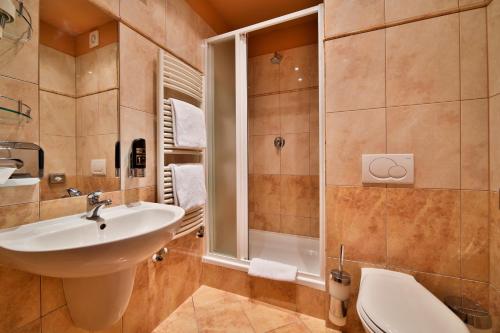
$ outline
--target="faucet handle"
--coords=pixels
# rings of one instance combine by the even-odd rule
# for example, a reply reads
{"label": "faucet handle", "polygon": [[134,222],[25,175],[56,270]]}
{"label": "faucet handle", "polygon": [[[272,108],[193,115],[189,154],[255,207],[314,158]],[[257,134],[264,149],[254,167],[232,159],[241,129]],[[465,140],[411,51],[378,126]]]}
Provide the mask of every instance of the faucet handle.
{"label": "faucet handle", "polygon": [[93,203],[97,203],[99,201],[99,197],[103,194],[102,191],[96,191],[89,193],[87,196],[88,201],[93,204]]}

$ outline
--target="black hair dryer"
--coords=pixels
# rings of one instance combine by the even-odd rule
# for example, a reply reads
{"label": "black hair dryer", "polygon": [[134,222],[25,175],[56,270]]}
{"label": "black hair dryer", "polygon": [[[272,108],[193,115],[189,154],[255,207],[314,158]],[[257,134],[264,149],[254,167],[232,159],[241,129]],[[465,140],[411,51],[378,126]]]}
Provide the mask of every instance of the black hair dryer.
{"label": "black hair dryer", "polygon": [[130,177],[145,177],[146,161],[146,142],[144,138],[141,138],[133,140],[131,149],[130,158]]}

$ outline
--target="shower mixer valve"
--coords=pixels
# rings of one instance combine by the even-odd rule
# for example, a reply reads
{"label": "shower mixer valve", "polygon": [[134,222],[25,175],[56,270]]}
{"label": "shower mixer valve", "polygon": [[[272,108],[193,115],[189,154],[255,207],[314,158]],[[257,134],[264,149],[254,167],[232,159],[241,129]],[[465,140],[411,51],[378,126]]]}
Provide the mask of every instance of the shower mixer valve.
{"label": "shower mixer valve", "polygon": [[274,146],[278,149],[282,149],[284,147],[285,143],[285,139],[283,137],[279,136],[274,139]]}

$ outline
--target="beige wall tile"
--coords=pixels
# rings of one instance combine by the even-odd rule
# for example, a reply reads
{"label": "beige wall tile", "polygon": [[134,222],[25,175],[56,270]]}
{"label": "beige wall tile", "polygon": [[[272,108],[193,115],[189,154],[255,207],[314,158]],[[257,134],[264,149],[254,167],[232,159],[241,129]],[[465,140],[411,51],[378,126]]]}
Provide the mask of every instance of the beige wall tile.
{"label": "beige wall tile", "polygon": [[[386,234],[385,211],[386,189],[373,187],[339,187],[332,189],[332,193],[328,197],[328,203],[329,207],[327,215],[327,229],[332,231],[339,230],[341,235],[327,238],[327,256],[338,256],[338,240],[346,246],[346,259],[381,264],[386,262]],[[330,232],[328,236],[333,236]]]}
{"label": "beige wall tile", "polygon": [[413,17],[426,16],[441,13],[448,10],[454,10],[458,9],[458,0],[422,0],[418,1],[406,0],[385,0],[385,12],[386,22],[397,21]]}
{"label": "beige wall tile", "polygon": [[2,206],[0,208],[0,229],[7,228],[15,227],[21,225],[31,223],[37,221],[39,217],[39,208],[38,201],[34,203],[29,203],[16,205]]}
{"label": "beige wall tile", "polygon": [[248,297],[250,296],[250,276],[245,272],[234,270],[224,267],[203,263],[203,269],[202,284],[223,290],[224,290]]}
{"label": "beige wall tile", "polygon": [[[449,15],[388,28],[386,45],[387,51],[387,105],[393,106],[458,100],[460,95],[459,76],[459,23],[458,14]],[[401,3],[409,4],[409,1],[397,1]]]}
{"label": "beige wall tile", "polygon": [[[3,38],[0,47],[0,53],[2,56],[0,60],[0,75],[3,75],[21,80],[34,83],[38,83],[38,61],[39,29],[39,0],[29,0],[24,2],[24,5],[28,10],[32,18],[33,32],[31,40],[24,44]],[[14,23],[7,24],[5,32],[15,33],[18,37],[26,31],[26,24],[21,18]]]}
{"label": "beige wall tile", "polygon": [[252,68],[253,78],[253,82],[251,82],[252,90],[253,94],[261,94],[266,93],[275,92],[279,91],[280,87],[280,72],[279,68],[280,66],[276,64],[272,64],[270,60],[272,55],[267,54],[262,56],[253,57],[250,66]]}
{"label": "beige wall tile", "polygon": [[[80,176],[92,176],[91,167],[91,160],[96,159],[106,159],[106,178],[115,178],[115,168],[114,164],[115,158],[115,145],[119,138],[119,134],[107,134],[105,135],[97,135],[82,137],[77,137],[77,151],[76,162],[77,174]],[[105,191],[117,190],[115,189],[101,189]]]}
{"label": "beige wall tile", "polygon": [[287,309],[296,311],[296,289],[294,283],[284,282],[252,277],[250,280],[251,294],[251,298]]}
{"label": "beige wall tile", "polygon": [[467,8],[471,6],[485,4],[489,2],[489,0],[459,0],[459,7],[462,8]]}
{"label": "beige wall tile", "polygon": [[415,160],[415,186],[422,188],[460,188],[460,111],[459,102],[442,103],[388,108],[387,113],[387,152],[392,153],[413,153]]}
{"label": "beige wall tile", "polygon": [[489,282],[489,226],[488,217],[489,195],[487,191],[461,191],[461,263],[462,277],[468,279]]}
{"label": "beige wall tile", "polygon": [[486,23],[486,8],[481,8],[476,10],[461,12],[460,15],[460,72],[461,94],[461,99],[479,98],[488,96],[487,42]]}
{"label": "beige wall tile", "polygon": [[305,90],[295,92],[279,94],[279,109],[281,124],[281,133],[301,133],[310,131],[309,119],[310,105],[310,91]]}
{"label": "beige wall tile", "polygon": [[118,134],[118,128],[119,119],[118,114],[118,90],[111,90],[79,98],[76,101],[76,107],[78,119],[77,124],[77,136],[101,135],[106,134]]}
{"label": "beige wall tile", "polygon": [[[442,274],[459,277],[460,273],[460,195],[459,191],[443,190],[427,190],[396,188],[387,188],[387,231],[388,265],[425,272]],[[439,251],[436,251],[436,244],[439,244]]]}
{"label": "beige wall tile", "polygon": [[290,133],[282,135],[285,140],[285,146],[281,150],[281,174],[292,175],[309,175],[309,133]]}
{"label": "beige wall tile", "polygon": [[481,306],[485,309],[489,309],[489,284],[487,283],[473,281],[467,280],[461,280],[462,288],[462,293],[461,291],[462,296],[467,298],[473,301]]}
{"label": "beige wall tile", "polygon": [[412,274],[416,277],[414,278],[443,302],[445,297],[454,295],[455,296],[459,296],[461,293],[461,281],[460,279],[447,276],[432,274],[423,273],[418,272]]}
{"label": "beige wall tile", "polygon": [[166,18],[166,0],[152,0],[136,1],[120,0],[120,11],[121,19],[128,24],[160,44],[165,43],[166,34],[165,30],[166,26],[165,22]]}
{"label": "beige wall tile", "polygon": [[297,312],[306,314],[321,319],[325,319],[325,312],[327,300],[326,293],[322,291],[304,286],[300,285],[296,285],[297,308]]}
{"label": "beige wall tile", "polygon": [[254,167],[254,174],[280,174],[280,151],[274,147],[274,143],[275,135],[260,135],[258,136],[253,136],[252,141],[252,147],[254,159],[253,163]]}
{"label": "beige wall tile", "polygon": [[280,232],[281,218],[281,214],[258,213],[249,213],[249,223],[251,229],[262,230],[267,231]]}
{"label": "beige wall tile", "polygon": [[76,175],[76,142],[75,137],[70,137],[49,135],[41,134],[40,144],[44,152],[45,162],[44,169],[44,173],[47,177],[51,173],[64,173],[68,176]]}
{"label": "beige wall tile", "polygon": [[45,315],[54,310],[65,305],[66,301],[64,293],[62,279],[55,278],[43,276],[41,278],[41,312],[42,316]]}
{"label": "beige wall tile", "polygon": [[461,188],[466,189],[487,190],[489,177],[488,170],[488,99],[480,99],[476,100],[461,101]]}
{"label": "beige wall tile", "polygon": [[489,130],[490,136],[489,140],[490,154],[490,190],[498,190],[500,187],[500,170],[497,165],[500,165],[500,136],[496,134],[500,132],[500,95],[497,95],[489,99]]}
{"label": "beige wall tile", "polygon": [[113,43],[84,54],[76,58],[76,96],[83,96],[112,89],[118,87],[118,43]]}
{"label": "beige wall tile", "polygon": [[13,122],[11,121],[1,121],[0,126],[0,140],[11,141],[22,141],[35,143],[39,143],[39,113],[38,90],[38,86],[34,84],[28,83],[22,81],[0,76],[0,90],[2,91],[2,95],[14,99],[21,100],[31,108],[31,121],[22,120]]}
{"label": "beige wall tile", "polygon": [[312,215],[313,193],[313,186],[311,178],[307,176],[281,175],[281,182],[280,194],[281,202],[281,214],[290,216],[311,217]]}
{"label": "beige wall tile", "polygon": [[86,199],[84,195],[79,197],[65,198],[52,200],[42,201],[40,203],[40,220],[52,219],[68,215],[71,215],[86,212]]}
{"label": "beige wall tile", "polygon": [[488,40],[488,58],[489,80],[489,90],[490,96],[500,93],[500,38],[498,38],[498,33],[500,30],[500,1],[494,0],[487,6]]}
{"label": "beige wall tile", "polygon": [[119,24],[120,46],[120,105],[151,113],[155,113],[155,84],[156,60],[158,56],[158,47],[123,24]]}
{"label": "beige wall tile", "polygon": [[167,0],[166,29],[166,47],[187,62],[199,70],[203,72],[203,50],[202,45],[203,39],[216,35],[214,31],[201,18],[198,14],[197,15],[185,0]]}
{"label": "beige wall tile", "polygon": [[120,0],[90,0],[90,2],[107,12],[118,18],[120,15]]}
{"label": "beige wall tile", "polygon": [[42,332],[47,333],[57,333],[61,332],[70,333],[88,333],[88,331],[77,327],[72,322],[69,311],[67,307],[62,307],[57,310],[50,313],[42,318]]}
{"label": "beige wall tile", "polygon": [[253,107],[250,111],[250,117],[253,123],[250,134],[254,135],[264,135],[269,134],[280,135],[280,95],[268,95],[266,96],[253,97]]}
{"label": "beige wall tile", "polygon": [[76,111],[76,107],[75,98],[65,96],[49,92],[40,91],[40,133],[50,135],[71,136],[75,137]]}
{"label": "beige wall tile", "polygon": [[38,184],[34,186],[8,187],[0,188],[0,206],[12,205],[17,204],[24,203],[35,202],[39,201],[39,186]]}
{"label": "beige wall tile", "polygon": [[328,112],[385,107],[385,29],[337,39],[326,42],[325,47],[325,75],[326,111]]}
{"label": "beige wall tile", "polygon": [[318,52],[317,45],[314,44],[280,51],[283,57],[279,66],[279,87],[280,91],[284,91],[309,87],[317,86],[317,54]]}
{"label": "beige wall tile", "polygon": [[40,89],[56,92],[70,96],[75,96],[76,92],[76,83],[75,79],[76,75],[76,63],[75,58],[71,56],[41,44],[39,49],[40,55]]}
{"label": "beige wall tile", "polygon": [[386,130],[385,109],[368,110],[348,112],[329,113],[326,117],[326,176],[327,184],[338,185],[361,185],[361,155],[364,153],[385,153],[386,149]]}
{"label": "beige wall tile", "polygon": [[41,331],[41,320],[39,319],[36,320],[26,325],[15,331],[15,333],[40,333]]}
{"label": "beige wall tile", "polygon": [[280,233],[304,236],[309,236],[311,228],[310,225],[310,218],[308,217],[295,216],[281,215],[280,224]]}
{"label": "beige wall tile", "polygon": [[498,192],[490,192],[490,224],[489,231],[490,253],[490,282],[493,287],[500,290],[500,265],[498,264],[500,261],[500,218],[499,197]]}
{"label": "beige wall tile", "polygon": [[[124,189],[152,186],[156,185],[156,142],[155,138],[156,134],[156,123],[154,114],[139,111],[124,107],[120,108],[120,123],[121,135],[120,139],[121,147],[122,183],[124,183]],[[144,138],[146,141],[146,173],[145,177],[128,177],[129,167],[129,154],[132,141],[138,138]]]}
{"label": "beige wall tile", "polygon": [[384,24],[384,14],[385,10],[384,5],[384,0],[361,0],[353,1],[331,0],[327,0],[324,2],[325,6],[325,36],[330,36],[337,35],[348,32],[356,31]]}
{"label": "beige wall tile", "polygon": [[492,318],[493,324],[493,328],[491,330],[496,331],[500,330],[500,292],[499,290],[492,287],[490,287],[489,298],[490,296],[490,310]]}
{"label": "beige wall tile", "polygon": [[21,327],[39,318],[40,316],[40,277],[35,275],[11,269],[1,266],[0,269],[0,288],[2,291],[0,294],[0,316],[3,320],[0,320],[0,332],[12,332],[16,329]]}
{"label": "beige wall tile", "polygon": [[254,210],[256,213],[271,214],[280,214],[280,190],[281,186],[280,181],[281,176],[277,175],[259,175],[257,174],[253,176],[253,193],[255,193],[254,202]]}

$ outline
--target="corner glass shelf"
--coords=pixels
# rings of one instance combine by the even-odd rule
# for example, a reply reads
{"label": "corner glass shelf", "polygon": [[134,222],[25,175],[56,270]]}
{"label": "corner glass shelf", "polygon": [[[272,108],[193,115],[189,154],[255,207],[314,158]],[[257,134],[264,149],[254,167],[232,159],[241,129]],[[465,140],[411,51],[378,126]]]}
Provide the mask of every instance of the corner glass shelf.
{"label": "corner glass shelf", "polygon": [[33,33],[33,27],[32,20],[31,16],[29,12],[22,1],[18,0],[14,0],[16,7],[16,16],[15,22],[6,24],[3,34],[3,39],[7,39],[13,42],[18,43],[25,43],[32,39]]}
{"label": "corner glass shelf", "polygon": [[0,96],[0,123],[5,123],[9,124],[13,123],[17,123],[31,120],[31,108],[20,100],[15,99],[5,96]]}

